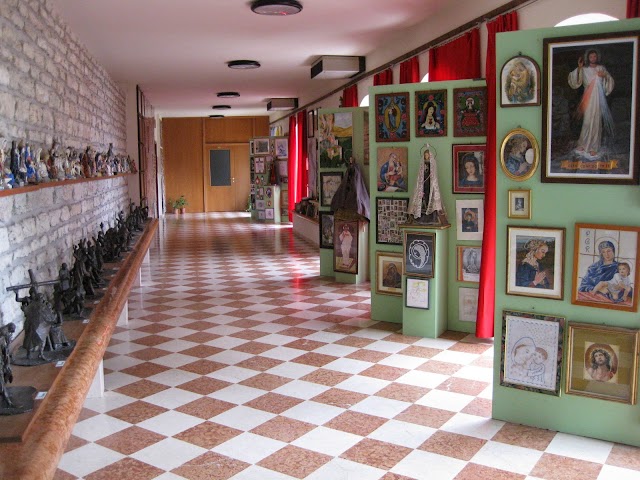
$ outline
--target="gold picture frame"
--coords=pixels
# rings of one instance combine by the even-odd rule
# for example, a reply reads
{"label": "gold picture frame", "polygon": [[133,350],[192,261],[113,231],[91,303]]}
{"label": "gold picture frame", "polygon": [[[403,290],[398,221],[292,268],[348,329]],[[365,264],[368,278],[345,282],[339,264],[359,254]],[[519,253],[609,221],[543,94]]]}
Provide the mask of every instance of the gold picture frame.
{"label": "gold picture frame", "polygon": [[525,181],[532,177],[537,170],[540,159],[540,152],[538,142],[530,131],[520,128],[516,128],[507,133],[502,143],[500,151],[500,163],[503,171],[508,178],[517,181]]}
{"label": "gold picture frame", "polygon": [[635,405],[637,398],[637,380],[638,330],[607,326],[577,323],[569,323],[568,330],[568,347],[566,381],[565,389],[567,394],[571,394]]}
{"label": "gold picture frame", "polygon": [[403,261],[403,257],[402,253],[378,251],[376,253],[376,293],[385,295],[402,296],[402,283]]}
{"label": "gold picture frame", "polygon": [[531,190],[523,189],[510,189],[508,192],[508,218],[513,219],[531,219]]}

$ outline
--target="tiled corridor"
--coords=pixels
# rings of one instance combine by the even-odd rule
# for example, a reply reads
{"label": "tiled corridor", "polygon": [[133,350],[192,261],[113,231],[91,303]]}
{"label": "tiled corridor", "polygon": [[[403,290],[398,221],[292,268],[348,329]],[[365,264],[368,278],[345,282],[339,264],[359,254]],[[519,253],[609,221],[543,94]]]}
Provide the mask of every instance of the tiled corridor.
{"label": "tiled corridor", "polygon": [[143,271],[143,286],[133,289],[129,302],[129,326],[117,328],[105,357],[106,396],[87,400],[55,479],[117,480],[176,479],[205,480],[379,480],[423,479],[433,480],[536,479],[623,480],[640,479],[640,449],[491,420],[492,344],[453,331],[436,340],[402,336],[398,324],[371,322],[369,284],[352,286],[319,277],[318,250],[294,237],[290,227],[251,223],[245,214],[196,214],[179,217],[168,216],[160,228]]}

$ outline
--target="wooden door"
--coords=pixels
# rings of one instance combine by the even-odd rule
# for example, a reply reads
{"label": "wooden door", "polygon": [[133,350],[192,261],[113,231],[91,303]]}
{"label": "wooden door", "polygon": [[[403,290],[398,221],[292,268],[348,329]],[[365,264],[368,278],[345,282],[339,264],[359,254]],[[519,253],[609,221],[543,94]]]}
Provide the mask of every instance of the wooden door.
{"label": "wooden door", "polygon": [[206,212],[227,211],[242,211],[246,209],[248,196],[250,191],[250,184],[249,149],[248,144],[221,144],[205,146],[204,163],[204,206]]}

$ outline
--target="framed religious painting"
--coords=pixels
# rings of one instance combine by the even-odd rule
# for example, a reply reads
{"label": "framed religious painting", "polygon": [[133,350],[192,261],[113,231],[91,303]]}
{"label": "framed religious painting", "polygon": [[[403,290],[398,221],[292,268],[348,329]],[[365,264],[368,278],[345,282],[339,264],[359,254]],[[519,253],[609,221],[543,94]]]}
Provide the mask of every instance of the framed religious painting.
{"label": "framed religious painting", "polygon": [[508,218],[519,219],[531,219],[531,190],[520,190],[514,189],[508,191]]}
{"label": "framed religious painting", "polygon": [[344,166],[349,159],[353,156],[353,117],[352,112],[336,112],[334,113],[323,113],[319,114],[317,127],[318,151],[317,156],[320,168],[334,168]]}
{"label": "framed religious painting", "polygon": [[433,278],[435,271],[435,234],[428,232],[410,232],[405,230],[403,240],[404,262],[404,274],[410,276],[422,278]]}
{"label": "framed religious painting", "polygon": [[405,300],[406,307],[424,309],[429,309],[429,280],[418,278],[408,278],[406,280],[406,302]]}
{"label": "framed religious painting", "polygon": [[454,137],[469,137],[486,136],[487,130],[487,87],[480,87],[474,88],[470,87],[468,88],[456,88],[453,90],[454,112]]}
{"label": "framed religious painting", "polygon": [[399,226],[406,223],[408,217],[407,212],[409,200],[406,198],[376,197],[376,242],[382,244],[402,245],[402,234]]}
{"label": "framed religious painting", "polygon": [[408,192],[408,147],[378,147],[377,152],[377,163],[378,167],[377,174],[377,190],[380,192]]}
{"label": "framed religious painting", "polygon": [[475,323],[477,319],[478,298],[479,294],[479,288],[459,287],[458,294],[459,292],[458,303],[458,321]]}
{"label": "framed religious painting", "polygon": [[419,91],[415,93],[415,125],[417,137],[438,137],[447,135],[447,90],[435,90],[431,91]]}
{"label": "framed religious painting", "polygon": [[500,151],[500,163],[503,171],[511,180],[520,181],[524,181],[532,177],[536,170],[539,162],[539,150],[538,143],[533,135],[528,130],[517,128],[510,131],[505,137],[502,143]]}
{"label": "framed religious painting", "polygon": [[566,380],[566,393],[635,405],[637,394],[638,330],[598,325],[575,323],[568,323],[568,346]]}
{"label": "framed religious painting", "polygon": [[275,156],[278,158],[288,158],[288,137],[283,138],[277,138],[274,140],[275,150]]}
{"label": "framed religious painting", "polygon": [[253,155],[270,155],[270,138],[254,138],[253,143]]}
{"label": "framed religious painting", "polygon": [[453,193],[485,193],[485,164],[486,144],[467,145],[452,145],[453,180],[452,185],[453,189]]}
{"label": "framed religious painting", "polygon": [[343,176],[343,172],[338,171],[336,172],[321,172],[320,175],[321,197],[321,206],[331,206],[331,202],[336,192],[342,181]]}
{"label": "framed religious painting", "polygon": [[333,249],[334,247],[333,239],[334,235],[334,212],[319,212],[319,230],[320,240],[319,244],[320,248]]}
{"label": "framed religious painting", "polygon": [[376,251],[376,293],[386,295],[402,296],[402,284],[403,258],[401,253],[387,252]]}
{"label": "framed religious painting", "polygon": [[518,55],[511,58],[503,65],[500,76],[501,88],[501,107],[537,106],[541,104],[540,91],[540,71],[536,62],[530,57],[523,55]]}
{"label": "framed religious painting", "polygon": [[565,319],[561,317],[532,313],[503,310],[500,371],[500,385],[528,391],[559,396],[560,392],[562,367]]}
{"label": "framed religious painting", "polygon": [[334,238],[333,242],[334,246],[334,271],[337,272],[356,274],[358,273],[358,248],[359,226],[358,221],[349,221],[334,219]]}
{"label": "framed religious painting", "polygon": [[410,140],[409,123],[409,93],[390,93],[388,94],[375,94],[376,130],[376,142],[398,142]]}
{"label": "framed religious painting", "polygon": [[620,226],[579,223],[575,225],[572,294],[572,304],[594,307],[636,312],[638,305],[638,284],[640,277],[638,270],[640,264],[638,260],[640,226]]}
{"label": "framed religious painting", "polygon": [[460,245],[456,247],[457,249],[457,264],[458,268],[457,275],[457,281],[470,282],[478,283],[480,278],[480,274],[482,250],[481,247],[471,246],[462,246]]}
{"label": "framed religious painting", "polygon": [[481,198],[476,200],[456,200],[456,213],[457,235],[457,240],[482,240],[483,236],[484,222],[484,202]]}
{"label": "framed religious painting", "polygon": [[507,262],[507,294],[562,300],[563,296],[563,276],[565,228],[518,227],[507,226],[508,239]]}
{"label": "framed religious painting", "polygon": [[639,157],[640,147],[637,122],[638,108],[638,31],[543,39],[544,59],[543,74],[546,82],[543,103],[542,182],[612,184],[638,184],[640,179]]}

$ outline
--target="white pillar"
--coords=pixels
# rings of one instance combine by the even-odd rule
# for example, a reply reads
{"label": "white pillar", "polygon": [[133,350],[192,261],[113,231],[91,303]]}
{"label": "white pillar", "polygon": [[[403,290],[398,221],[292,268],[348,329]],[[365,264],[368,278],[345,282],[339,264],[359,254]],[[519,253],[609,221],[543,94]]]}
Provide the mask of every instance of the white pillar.
{"label": "white pillar", "polygon": [[104,396],[104,369],[103,360],[101,360],[97,370],[93,381],[87,394],[87,398],[98,398]]}
{"label": "white pillar", "polygon": [[116,325],[119,326],[128,326],[128,300],[124,305]]}

